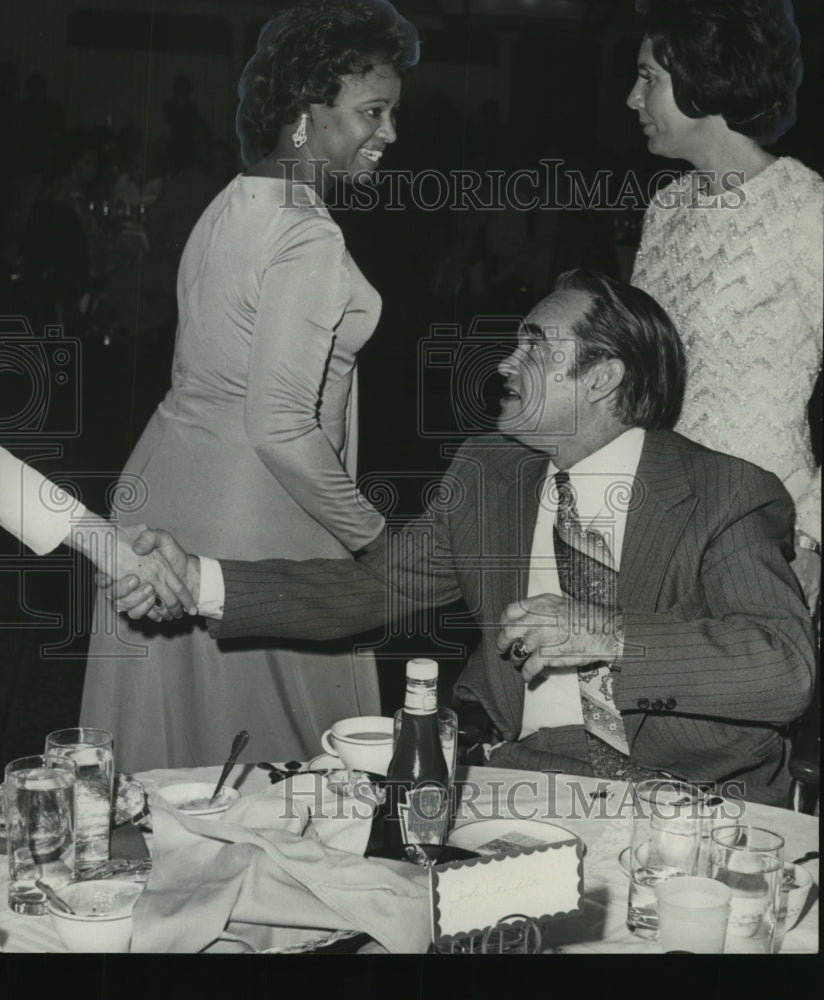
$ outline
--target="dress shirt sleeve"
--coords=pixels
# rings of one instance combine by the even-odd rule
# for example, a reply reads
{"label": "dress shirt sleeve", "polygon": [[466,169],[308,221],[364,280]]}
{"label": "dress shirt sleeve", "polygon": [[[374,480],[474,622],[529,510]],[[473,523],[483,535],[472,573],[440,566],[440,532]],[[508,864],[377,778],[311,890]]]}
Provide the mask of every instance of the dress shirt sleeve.
{"label": "dress shirt sleeve", "polygon": [[215,559],[208,557],[200,556],[200,588],[198,606],[198,614],[204,617],[218,620],[222,618],[225,598],[225,586],[220,563]]}
{"label": "dress shirt sleeve", "polygon": [[[712,529],[703,552],[696,546],[698,577],[671,607],[654,614],[623,607],[624,648],[619,671],[614,674],[614,698],[622,712],[645,710],[656,699],[672,705],[679,714],[777,724],[787,723],[800,715],[809,702],[815,670],[814,642],[809,614],[788,561],[793,513],[792,502],[775,477],[751,466],[721,523]],[[700,505],[693,517],[701,518]]]}
{"label": "dress shirt sleeve", "polygon": [[0,525],[39,555],[48,554],[68,538],[73,523],[87,512],[83,504],[31,467],[0,446]]}
{"label": "dress shirt sleeve", "polygon": [[349,300],[349,274],[342,234],[332,221],[319,216],[304,226],[295,227],[296,234],[264,272],[250,355],[245,417],[248,436],[257,454],[299,505],[352,552],[362,549],[380,533],[384,519],[361,495],[320,422],[320,404],[325,392],[336,379],[351,377],[352,363],[338,371],[343,362],[335,353],[336,330]]}

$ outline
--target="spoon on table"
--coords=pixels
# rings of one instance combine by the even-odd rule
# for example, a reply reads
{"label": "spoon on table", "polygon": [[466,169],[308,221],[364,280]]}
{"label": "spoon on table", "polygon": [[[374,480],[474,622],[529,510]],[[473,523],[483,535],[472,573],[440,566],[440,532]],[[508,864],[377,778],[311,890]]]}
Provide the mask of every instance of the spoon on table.
{"label": "spoon on table", "polygon": [[242,730],[235,735],[229,755],[224,765],[219,779],[210,800],[210,803],[215,801],[221,790],[231,770],[234,766],[240,754],[249,742],[249,732]]}
{"label": "spoon on table", "polygon": [[61,898],[49,884],[37,879],[35,884],[46,896],[59,911],[75,916],[75,912],[66,901]]}

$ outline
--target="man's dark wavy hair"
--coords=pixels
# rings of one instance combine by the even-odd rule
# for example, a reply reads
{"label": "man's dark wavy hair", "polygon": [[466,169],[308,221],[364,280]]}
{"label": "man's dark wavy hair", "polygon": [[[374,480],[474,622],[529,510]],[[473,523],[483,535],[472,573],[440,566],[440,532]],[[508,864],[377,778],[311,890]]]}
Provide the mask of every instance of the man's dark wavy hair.
{"label": "man's dark wavy hair", "polygon": [[268,20],[261,30],[255,52],[246,65],[238,85],[239,103],[236,115],[236,129],[241,145],[241,155],[245,167],[251,167],[275,147],[282,124],[293,121],[314,102],[332,105],[342,86],[341,77],[348,74],[365,74],[380,64],[391,64],[400,77],[419,60],[419,39],[415,27],[400,15],[389,0],[308,0]]}
{"label": "man's dark wavy hair", "polygon": [[625,374],[614,401],[614,413],[626,426],[650,429],[671,429],[676,423],[682,407],[687,367],[684,349],[676,327],[666,312],[649,294],[634,286],[617,281],[599,272],[577,267],[560,275],[555,286],[555,290],[575,290],[588,293],[592,298],[583,316],[571,326],[577,340],[576,360],[567,374],[577,377],[602,360],[614,358],[623,361]]}
{"label": "man's dark wavy hair", "polygon": [[722,115],[729,128],[755,140],[761,146],[773,145],[796,121],[796,92],[802,80],[803,66],[800,50],[800,37],[791,0],[643,0],[637,5],[644,17],[645,34],[650,38],[655,59],[671,74],[675,104],[688,118]]}

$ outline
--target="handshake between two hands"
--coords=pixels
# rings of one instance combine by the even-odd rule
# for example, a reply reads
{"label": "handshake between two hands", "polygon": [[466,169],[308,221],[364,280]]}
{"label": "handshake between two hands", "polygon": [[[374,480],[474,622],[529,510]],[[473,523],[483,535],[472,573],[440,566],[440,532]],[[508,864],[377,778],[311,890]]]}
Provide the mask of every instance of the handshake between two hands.
{"label": "handshake between two hands", "polygon": [[105,592],[119,612],[125,612],[131,620],[147,617],[154,621],[165,621],[182,617],[184,611],[191,615],[197,615],[200,584],[200,570],[198,556],[187,554],[168,532],[158,529],[149,529],[145,524],[116,528],[114,552],[96,561],[98,586]]}

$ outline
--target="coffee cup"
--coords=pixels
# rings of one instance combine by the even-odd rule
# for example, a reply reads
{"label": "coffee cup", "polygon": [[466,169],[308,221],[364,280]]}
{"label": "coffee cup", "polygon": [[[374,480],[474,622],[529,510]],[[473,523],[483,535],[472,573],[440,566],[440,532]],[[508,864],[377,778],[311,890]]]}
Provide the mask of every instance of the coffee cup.
{"label": "coffee cup", "polygon": [[341,766],[351,770],[360,770],[382,775],[386,774],[392,754],[393,746],[393,721],[392,717],[374,716],[363,716],[339,720],[323,733],[321,740],[324,751],[341,760]]}

